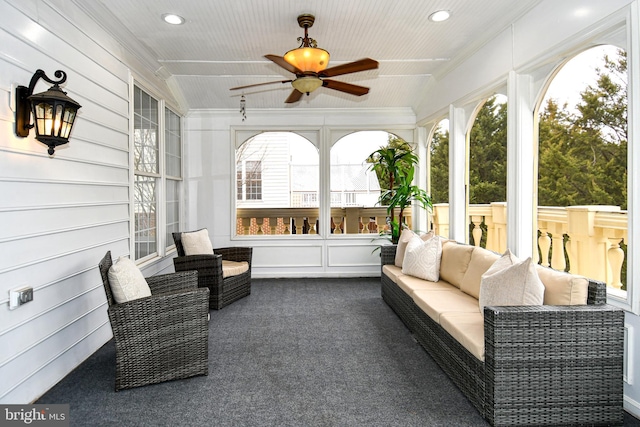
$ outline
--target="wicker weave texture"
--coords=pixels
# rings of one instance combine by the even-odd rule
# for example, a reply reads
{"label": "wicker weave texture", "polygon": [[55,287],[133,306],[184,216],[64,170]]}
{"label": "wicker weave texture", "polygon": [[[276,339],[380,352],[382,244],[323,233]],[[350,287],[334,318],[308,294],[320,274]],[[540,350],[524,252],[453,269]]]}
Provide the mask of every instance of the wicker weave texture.
{"label": "wicker weave texture", "polygon": [[[185,255],[181,240],[181,233],[172,233],[178,254],[173,260],[175,271],[185,271],[196,270],[198,274],[198,286],[211,290],[209,296],[210,300],[209,305],[211,309],[219,309],[251,294],[251,273],[252,247],[235,247],[215,248],[213,254],[197,255]],[[247,262],[250,270],[239,275],[223,278],[222,259],[237,262]]]}
{"label": "wicker weave texture", "polygon": [[485,312],[485,360],[487,372],[487,419],[495,425],[616,425],[622,423],[623,380],[622,376],[624,315],[622,311],[609,305],[588,305],[584,306],[501,307],[489,307]]}
{"label": "wicker weave texture", "polygon": [[197,272],[191,272],[154,276],[146,279],[152,291],[152,296],[120,304],[115,304],[111,295],[107,272],[112,263],[109,251],[100,263],[99,268],[109,303],[108,314],[113,332],[116,349],[116,372],[115,387],[116,391],[170,380],[179,379],[208,374],[208,312],[209,290],[197,288]]}
{"label": "wicker weave texture", "polygon": [[[623,330],[624,314],[622,310],[602,303],[606,300],[606,288],[602,282],[589,281],[589,305],[576,306],[485,307],[485,363],[473,356],[432,319],[418,308],[409,295],[382,273],[382,296],[415,335],[418,341],[431,355],[485,418],[494,426],[533,425],[621,425],[623,420],[622,390]],[[394,247],[382,247],[382,262],[393,263]]]}

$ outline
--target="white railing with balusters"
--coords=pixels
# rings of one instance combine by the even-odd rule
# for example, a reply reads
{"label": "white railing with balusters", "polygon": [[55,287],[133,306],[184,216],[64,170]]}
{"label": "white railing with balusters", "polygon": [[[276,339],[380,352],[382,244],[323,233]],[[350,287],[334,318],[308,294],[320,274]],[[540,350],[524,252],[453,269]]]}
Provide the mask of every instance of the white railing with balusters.
{"label": "white railing with balusters", "polygon": [[[317,234],[317,223],[319,216],[319,208],[238,208],[236,212],[237,223],[236,228],[236,235],[249,235],[253,236],[266,235]],[[331,210],[331,230],[334,235],[347,234],[377,234],[387,228],[387,207],[349,207],[339,208],[334,206]],[[411,217],[410,208],[404,212],[406,224],[411,228]],[[399,211],[395,210],[396,217]]]}
{"label": "white railing with balusters", "polygon": [[[616,206],[594,206],[538,207],[538,229],[540,233],[538,240],[538,246],[541,255],[540,264],[559,270],[567,269],[566,260],[568,258],[570,272],[603,281],[611,288],[618,289],[622,288],[621,273],[626,255],[620,246],[627,240],[627,213]],[[482,237],[485,238],[487,248],[500,253],[506,251],[506,202],[498,202],[485,205],[469,205],[469,218],[472,225],[471,238],[474,245],[480,246]],[[449,212],[449,204],[436,204],[433,209],[432,220],[436,234],[448,236]],[[486,232],[481,228],[482,223],[486,226]],[[565,235],[568,237],[565,252]]]}
{"label": "white railing with balusters", "polygon": [[[621,246],[627,240],[627,212],[615,206],[572,206],[568,207],[538,207],[538,245],[541,255],[540,264],[559,270],[567,269],[566,259],[569,260],[569,271],[605,282],[611,288],[620,290],[622,286],[621,274],[625,256]],[[318,233],[319,208],[238,208],[237,213],[237,235],[313,235]],[[469,222],[473,227],[471,233],[472,244],[479,246],[483,238],[488,249],[501,253],[506,250],[507,207],[505,202],[494,202],[488,205],[469,205]],[[332,207],[331,212],[331,231],[333,235],[376,234],[387,228],[387,207]],[[437,234],[447,236],[449,232],[449,204],[435,204],[431,216],[433,227]],[[405,212],[407,224],[411,227],[410,208]],[[565,245],[565,235],[568,239]]]}

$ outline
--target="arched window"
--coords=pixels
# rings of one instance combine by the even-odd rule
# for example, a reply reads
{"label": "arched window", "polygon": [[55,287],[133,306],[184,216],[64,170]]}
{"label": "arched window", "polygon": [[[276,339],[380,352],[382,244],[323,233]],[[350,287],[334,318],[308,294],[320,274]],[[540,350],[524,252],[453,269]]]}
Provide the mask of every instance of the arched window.
{"label": "arched window", "polygon": [[433,227],[436,234],[443,236],[448,237],[449,233],[449,211],[448,207],[449,201],[449,119],[442,119],[436,126],[432,134],[429,144],[429,188],[427,190],[431,196],[433,205],[432,214]]}
{"label": "arched window", "polygon": [[317,224],[319,200],[319,161],[318,150],[310,141],[299,135],[292,132],[264,132],[244,142],[236,151],[236,183],[235,188],[236,210],[236,235],[297,235],[317,233]]}
{"label": "arched window", "polygon": [[610,293],[626,297],[627,187],[627,85],[626,52],[613,46],[598,46],[576,55],[557,72],[549,86],[539,108],[538,209],[539,244],[541,264],[583,275],[606,282]]}
{"label": "arched window", "polygon": [[506,214],[497,212],[506,209],[507,144],[507,98],[503,95],[498,94],[491,97],[478,109],[474,122],[470,130],[469,141],[468,177],[469,189],[468,209],[470,221],[469,228],[469,240],[472,244],[479,245],[498,252],[503,252],[506,247]]}
{"label": "arched window", "polygon": [[[331,149],[330,162],[331,216],[331,233],[336,234],[357,234],[378,233],[386,228],[388,217],[385,201],[379,198],[389,186],[389,181],[382,170],[378,175],[374,170],[375,162],[372,155],[375,151],[388,148],[400,148],[412,151],[411,147],[401,138],[385,131],[358,131],[345,136],[336,142]],[[407,225],[411,225],[410,211],[404,211],[407,216]]]}

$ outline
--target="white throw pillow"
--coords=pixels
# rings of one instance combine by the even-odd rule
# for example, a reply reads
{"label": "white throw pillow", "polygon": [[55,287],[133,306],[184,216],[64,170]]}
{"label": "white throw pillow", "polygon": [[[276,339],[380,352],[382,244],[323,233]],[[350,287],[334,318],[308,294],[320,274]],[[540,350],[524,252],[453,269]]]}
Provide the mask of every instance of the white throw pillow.
{"label": "white throw pillow", "polygon": [[[399,238],[396,250],[395,262],[394,263],[396,267],[402,267],[407,245],[411,238],[417,235],[416,233],[406,227],[402,232]],[[430,239],[434,236],[434,231],[429,232],[419,236],[424,242]]]}
{"label": "white throw pillow", "polygon": [[183,249],[186,255],[213,254],[213,249],[207,229],[203,229],[195,232],[186,232],[181,234],[181,238]]}
{"label": "white throw pillow", "polygon": [[395,266],[402,267],[407,245],[412,238],[417,235],[411,230],[407,228],[402,230],[402,232],[398,240],[396,251],[395,260]]}
{"label": "white throw pillow", "polygon": [[109,268],[108,275],[110,287],[116,303],[122,303],[145,297],[151,296],[151,291],[144,277],[139,269],[131,259],[123,257],[119,257],[117,261]]}
{"label": "white throw pillow", "polygon": [[485,306],[509,306],[542,305],[544,296],[544,286],[537,273],[535,265],[530,257],[521,261],[508,250],[482,275],[479,296],[479,306],[482,314]]}
{"label": "white throw pillow", "polygon": [[439,272],[442,253],[442,240],[439,236],[435,236],[425,242],[418,236],[416,235],[408,242],[402,266],[402,273],[408,275],[435,282],[439,281]]}

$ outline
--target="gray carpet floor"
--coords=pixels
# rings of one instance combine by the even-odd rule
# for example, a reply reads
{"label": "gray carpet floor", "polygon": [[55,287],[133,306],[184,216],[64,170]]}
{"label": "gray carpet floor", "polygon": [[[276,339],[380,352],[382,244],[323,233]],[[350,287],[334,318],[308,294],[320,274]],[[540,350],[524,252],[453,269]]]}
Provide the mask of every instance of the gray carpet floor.
{"label": "gray carpet floor", "polygon": [[[209,375],[122,391],[114,393],[115,353],[113,341],[109,342],[40,399],[37,403],[69,403],[72,426],[360,426],[487,426],[485,422],[462,394],[414,339],[392,310],[381,300],[379,279],[254,279],[250,296],[218,311],[211,311],[210,332]],[[638,421],[626,414],[625,425],[640,425]]]}

